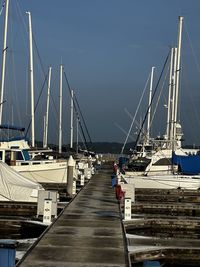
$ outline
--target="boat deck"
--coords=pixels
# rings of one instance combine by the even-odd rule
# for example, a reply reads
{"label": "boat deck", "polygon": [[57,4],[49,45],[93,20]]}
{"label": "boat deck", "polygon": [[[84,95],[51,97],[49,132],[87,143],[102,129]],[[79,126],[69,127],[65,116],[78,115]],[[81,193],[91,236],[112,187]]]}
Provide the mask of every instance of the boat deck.
{"label": "boat deck", "polygon": [[129,266],[126,240],[123,226],[121,220],[121,214],[118,201],[116,200],[114,190],[111,186],[111,166],[106,166],[96,174],[95,174],[85,186],[73,199],[58,218],[47,230],[34,247],[29,250],[25,256],[17,265],[21,267],[36,267],[75,266],[108,267]]}

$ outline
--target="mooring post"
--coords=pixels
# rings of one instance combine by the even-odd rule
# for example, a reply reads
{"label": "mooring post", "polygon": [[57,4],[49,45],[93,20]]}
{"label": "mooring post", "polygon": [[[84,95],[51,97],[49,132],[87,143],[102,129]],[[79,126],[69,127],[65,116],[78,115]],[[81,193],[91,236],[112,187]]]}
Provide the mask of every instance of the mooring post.
{"label": "mooring post", "polygon": [[75,161],[71,155],[70,156],[68,161],[68,165],[67,180],[67,192],[70,197],[72,197],[74,192],[73,191],[74,175]]}
{"label": "mooring post", "polygon": [[15,265],[16,252],[16,248],[18,244],[18,242],[14,240],[4,239],[0,239],[0,266],[5,267],[14,267]]}

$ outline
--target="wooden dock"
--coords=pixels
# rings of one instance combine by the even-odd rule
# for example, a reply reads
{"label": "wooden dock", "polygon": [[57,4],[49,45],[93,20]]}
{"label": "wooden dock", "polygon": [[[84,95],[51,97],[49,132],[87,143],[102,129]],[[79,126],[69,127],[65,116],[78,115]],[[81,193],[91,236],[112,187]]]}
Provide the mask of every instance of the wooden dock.
{"label": "wooden dock", "polygon": [[94,175],[91,179],[67,206],[58,218],[47,230],[34,246],[30,249],[16,266],[25,267],[56,267],[54,266],[65,267],[69,266],[90,267],[122,267],[129,266],[129,262],[125,234],[121,219],[121,215],[118,201],[116,200],[114,190],[111,186],[111,167],[105,165],[105,169],[100,170],[99,173]]}

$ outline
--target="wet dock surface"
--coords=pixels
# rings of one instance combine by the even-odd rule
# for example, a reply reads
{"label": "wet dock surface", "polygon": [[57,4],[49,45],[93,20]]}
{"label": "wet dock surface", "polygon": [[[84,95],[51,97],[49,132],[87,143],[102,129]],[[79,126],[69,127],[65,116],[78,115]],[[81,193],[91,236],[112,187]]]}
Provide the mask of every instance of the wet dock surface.
{"label": "wet dock surface", "polygon": [[108,166],[107,169],[100,170],[98,174],[95,174],[82,190],[75,196],[52,226],[48,228],[46,232],[36,245],[31,250],[27,252],[26,257],[16,266],[25,267],[42,267],[69,266],[71,267],[76,266],[109,267],[128,266],[127,246],[123,228],[121,221],[119,204],[115,197],[115,193],[111,185],[111,174],[110,169]]}
{"label": "wet dock surface", "polygon": [[[178,267],[187,266],[196,267],[200,266],[200,223],[200,211],[199,207],[200,201],[200,194],[199,190],[179,190],[181,189],[171,190],[145,189],[135,190],[135,203],[132,203],[132,219],[128,221],[123,221],[127,236],[128,248],[131,262],[133,267],[143,266],[143,262],[149,260],[155,260],[160,262],[162,266],[180,266]],[[122,203],[121,207],[123,212],[124,207]]]}

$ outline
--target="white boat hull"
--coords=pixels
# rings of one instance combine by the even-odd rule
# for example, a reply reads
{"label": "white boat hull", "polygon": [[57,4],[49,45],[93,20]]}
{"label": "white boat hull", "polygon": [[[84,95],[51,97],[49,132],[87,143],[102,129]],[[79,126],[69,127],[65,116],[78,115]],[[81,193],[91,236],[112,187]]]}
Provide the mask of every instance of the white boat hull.
{"label": "white boat hull", "polygon": [[123,176],[124,180],[129,184],[134,184],[135,188],[142,188],[161,189],[175,189],[179,188],[183,189],[196,190],[200,188],[200,176],[188,176],[168,175],[164,175],[160,176],[137,176],[133,177]]}
{"label": "white boat hull", "polygon": [[67,161],[63,161],[65,162],[46,162],[37,164],[19,165],[13,166],[11,167],[22,175],[30,180],[41,183],[67,183]]}

